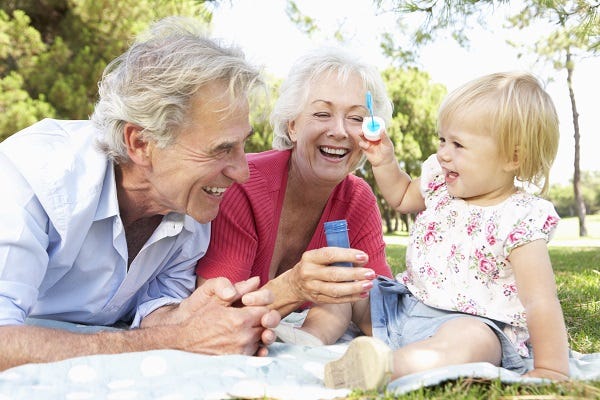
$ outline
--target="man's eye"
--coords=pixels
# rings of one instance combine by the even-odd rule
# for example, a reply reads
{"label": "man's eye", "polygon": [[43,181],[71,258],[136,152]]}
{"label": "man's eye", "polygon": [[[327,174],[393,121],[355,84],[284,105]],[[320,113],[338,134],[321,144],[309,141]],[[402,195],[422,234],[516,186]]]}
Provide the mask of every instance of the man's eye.
{"label": "man's eye", "polygon": [[215,153],[215,155],[217,158],[224,157],[230,154],[232,150],[232,147],[230,146],[226,146],[228,147],[220,147]]}

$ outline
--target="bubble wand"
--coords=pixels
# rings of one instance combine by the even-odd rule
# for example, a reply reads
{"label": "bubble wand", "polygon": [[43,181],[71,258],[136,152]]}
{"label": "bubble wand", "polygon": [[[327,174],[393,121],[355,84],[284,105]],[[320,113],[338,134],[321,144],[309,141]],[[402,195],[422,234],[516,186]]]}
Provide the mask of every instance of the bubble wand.
{"label": "bubble wand", "polygon": [[374,131],[376,130],[376,127],[373,112],[372,100],[372,96],[370,91],[367,91],[366,96],[366,101],[367,107],[370,113],[371,117],[371,130]]}
{"label": "bubble wand", "polygon": [[363,133],[366,139],[370,141],[376,141],[380,140],[381,131],[383,130],[385,125],[383,119],[374,115],[373,111],[372,96],[370,91],[367,91],[366,96],[366,103],[370,116],[364,119],[362,127]]}

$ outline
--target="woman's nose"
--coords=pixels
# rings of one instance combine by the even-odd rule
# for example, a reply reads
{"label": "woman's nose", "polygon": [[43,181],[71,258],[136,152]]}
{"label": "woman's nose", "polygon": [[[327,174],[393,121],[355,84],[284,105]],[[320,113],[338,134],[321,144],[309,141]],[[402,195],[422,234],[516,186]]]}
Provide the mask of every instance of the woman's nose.
{"label": "woman's nose", "polygon": [[331,137],[344,137],[344,138],[348,137],[348,131],[344,123],[344,119],[340,117],[338,118],[333,118],[327,132],[327,135]]}

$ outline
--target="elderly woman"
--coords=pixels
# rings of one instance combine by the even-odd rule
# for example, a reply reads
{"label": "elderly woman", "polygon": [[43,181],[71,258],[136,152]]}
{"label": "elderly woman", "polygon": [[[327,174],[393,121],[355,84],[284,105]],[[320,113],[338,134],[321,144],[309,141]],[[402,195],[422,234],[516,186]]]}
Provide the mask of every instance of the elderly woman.
{"label": "elderly woman", "polygon": [[[273,150],[247,155],[251,177],[243,184],[235,184],[225,193],[218,216],[213,222],[211,240],[207,253],[197,264],[198,286],[211,277],[225,276],[235,282],[259,275],[262,284],[275,294],[274,308],[284,316],[307,303],[326,304],[333,308],[336,304],[356,301],[367,296],[376,275],[392,276],[386,261],[381,218],[374,194],[366,181],[352,174],[364,161],[358,143],[363,119],[368,116],[365,100],[366,91],[372,92],[374,112],[388,123],[391,117],[392,108],[379,72],[374,68],[359,61],[356,56],[335,48],[323,48],[309,53],[296,62],[282,86],[271,117],[274,129]],[[327,247],[323,226],[326,221],[346,219],[348,223],[350,249]],[[353,263],[355,268],[329,265],[343,261]],[[322,342],[333,342],[338,338],[324,338]]]}

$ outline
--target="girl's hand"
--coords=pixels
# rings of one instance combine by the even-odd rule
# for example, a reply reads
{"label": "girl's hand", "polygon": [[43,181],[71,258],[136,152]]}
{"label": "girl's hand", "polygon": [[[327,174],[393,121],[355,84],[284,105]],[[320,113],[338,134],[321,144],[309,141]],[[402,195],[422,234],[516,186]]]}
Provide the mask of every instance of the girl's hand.
{"label": "girl's hand", "polygon": [[375,167],[391,162],[397,163],[393,144],[391,140],[387,135],[385,129],[381,134],[381,140],[374,142],[368,141],[361,135],[358,145],[363,151],[372,166]]}

